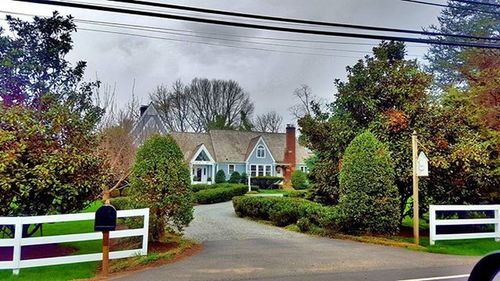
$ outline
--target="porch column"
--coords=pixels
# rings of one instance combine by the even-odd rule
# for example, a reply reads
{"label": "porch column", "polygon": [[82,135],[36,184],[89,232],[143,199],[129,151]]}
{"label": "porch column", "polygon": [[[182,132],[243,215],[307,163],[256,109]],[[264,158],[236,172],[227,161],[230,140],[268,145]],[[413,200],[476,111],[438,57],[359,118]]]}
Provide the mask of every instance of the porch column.
{"label": "porch column", "polygon": [[216,164],[214,163],[210,164],[212,165],[212,180],[211,182],[212,184],[215,183],[215,176]]}
{"label": "porch column", "polygon": [[192,185],[193,183],[193,175],[194,177],[193,172],[193,164],[191,163],[189,164],[190,172],[190,181]]}

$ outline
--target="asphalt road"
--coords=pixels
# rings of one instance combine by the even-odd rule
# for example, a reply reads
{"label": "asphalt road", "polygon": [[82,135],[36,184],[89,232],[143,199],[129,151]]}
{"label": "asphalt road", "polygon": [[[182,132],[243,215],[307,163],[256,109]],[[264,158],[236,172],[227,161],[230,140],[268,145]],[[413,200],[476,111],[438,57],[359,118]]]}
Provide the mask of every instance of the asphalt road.
{"label": "asphalt road", "polygon": [[[231,202],[218,204],[198,206],[195,210],[195,218],[190,227],[186,229],[186,237],[203,243],[204,249],[200,254],[172,264],[124,277],[120,280],[177,280],[181,281],[214,280],[285,280],[300,281],[313,280],[317,281],[328,280],[369,280],[373,281],[430,280],[464,281],[468,278],[462,275],[468,274],[478,258],[434,254],[412,251],[399,248],[317,237],[301,234],[239,218],[234,213]],[[448,279],[421,279],[434,277]]]}

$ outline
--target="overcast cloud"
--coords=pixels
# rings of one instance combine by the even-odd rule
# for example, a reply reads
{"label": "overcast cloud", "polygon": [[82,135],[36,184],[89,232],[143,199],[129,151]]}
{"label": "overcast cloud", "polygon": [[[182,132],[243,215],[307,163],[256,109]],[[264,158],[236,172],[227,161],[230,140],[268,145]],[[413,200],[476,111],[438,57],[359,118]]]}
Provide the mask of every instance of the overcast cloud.
{"label": "overcast cloud", "polygon": [[[296,102],[292,97],[293,90],[303,84],[308,84],[317,96],[331,100],[335,90],[333,84],[335,78],[345,78],[345,66],[353,64],[366,53],[370,52],[371,47],[366,45],[316,44],[268,41],[272,43],[346,50],[336,51],[291,48],[222,41],[205,38],[187,37],[78,24],[82,28],[89,28],[172,38],[179,40],[231,45],[235,46],[323,54],[323,56],[246,49],[207,45],[190,42],[178,42],[80,30],[74,36],[74,48],[69,57],[72,62],[79,60],[87,61],[88,67],[86,73],[87,79],[95,79],[96,75],[105,83],[116,85],[117,97],[121,106],[130,99],[135,79],[135,93],[144,103],[148,102],[148,95],[157,85],[164,84],[170,85],[176,78],[188,82],[195,77],[229,79],[237,80],[250,94],[256,106],[256,115],[271,110],[278,111],[287,123],[293,120],[287,109]],[[417,5],[396,0],[267,0],[172,1],[162,2],[259,14],[376,26],[419,29],[436,23],[440,9],[436,7]],[[278,37],[349,42],[378,43],[373,41],[327,37],[295,35],[264,31],[225,27],[168,20],[55,7],[2,0],[1,10],[41,15],[50,15],[56,9],[63,14],[70,14],[79,19],[99,20],[195,31],[198,36],[217,36],[206,33],[232,34],[249,36]],[[408,53],[420,59],[427,48],[413,44],[408,47]],[[254,39],[232,37],[231,40],[258,41]],[[84,2],[104,3],[96,0]],[[0,25],[6,26],[3,20]]]}

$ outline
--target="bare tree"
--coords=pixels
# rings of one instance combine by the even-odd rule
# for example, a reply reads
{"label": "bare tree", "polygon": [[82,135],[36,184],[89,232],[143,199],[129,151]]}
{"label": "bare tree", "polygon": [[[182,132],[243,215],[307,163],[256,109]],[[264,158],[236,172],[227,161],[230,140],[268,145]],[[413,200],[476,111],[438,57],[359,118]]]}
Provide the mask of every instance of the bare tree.
{"label": "bare tree", "polygon": [[170,89],[163,85],[157,87],[157,89],[149,95],[155,107],[159,112],[169,131],[183,132],[190,131],[200,131],[200,127],[195,120],[190,107],[190,92],[188,87],[183,84],[179,79],[172,84]]}
{"label": "bare tree", "polygon": [[254,124],[257,131],[264,132],[277,133],[281,131],[282,123],[283,119],[281,115],[280,115],[275,111],[271,111],[266,113],[265,113],[256,117]]}
{"label": "bare tree", "polygon": [[179,80],[175,82],[170,89],[164,86],[159,86],[150,96],[151,100],[162,116],[170,131],[179,131],[183,132],[188,131],[200,132],[215,128],[239,128],[247,120],[242,120],[242,116],[245,118],[249,118],[253,112],[254,106],[249,97],[249,96],[237,82],[230,80],[214,80],[194,78],[189,85],[185,85]]}
{"label": "bare tree", "polygon": [[294,89],[293,95],[299,100],[298,104],[293,106],[289,109],[292,115],[297,119],[301,118],[306,115],[312,115],[312,104],[317,98],[313,96],[311,88],[307,84],[303,84],[299,88]]}

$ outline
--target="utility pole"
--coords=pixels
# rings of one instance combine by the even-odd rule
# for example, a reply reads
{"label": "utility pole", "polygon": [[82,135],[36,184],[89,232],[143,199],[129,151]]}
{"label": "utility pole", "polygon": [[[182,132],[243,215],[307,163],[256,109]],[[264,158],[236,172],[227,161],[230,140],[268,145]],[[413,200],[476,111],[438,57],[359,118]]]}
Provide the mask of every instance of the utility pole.
{"label": "utility pole", "polygon": [[412,149],[413,183],[413,227],[414,243],[419,246],[419,213],[418,180],[418,176],[417,172],[418,166],[418,142],[417,135],[416,131],[413,131],[412,136]]}

